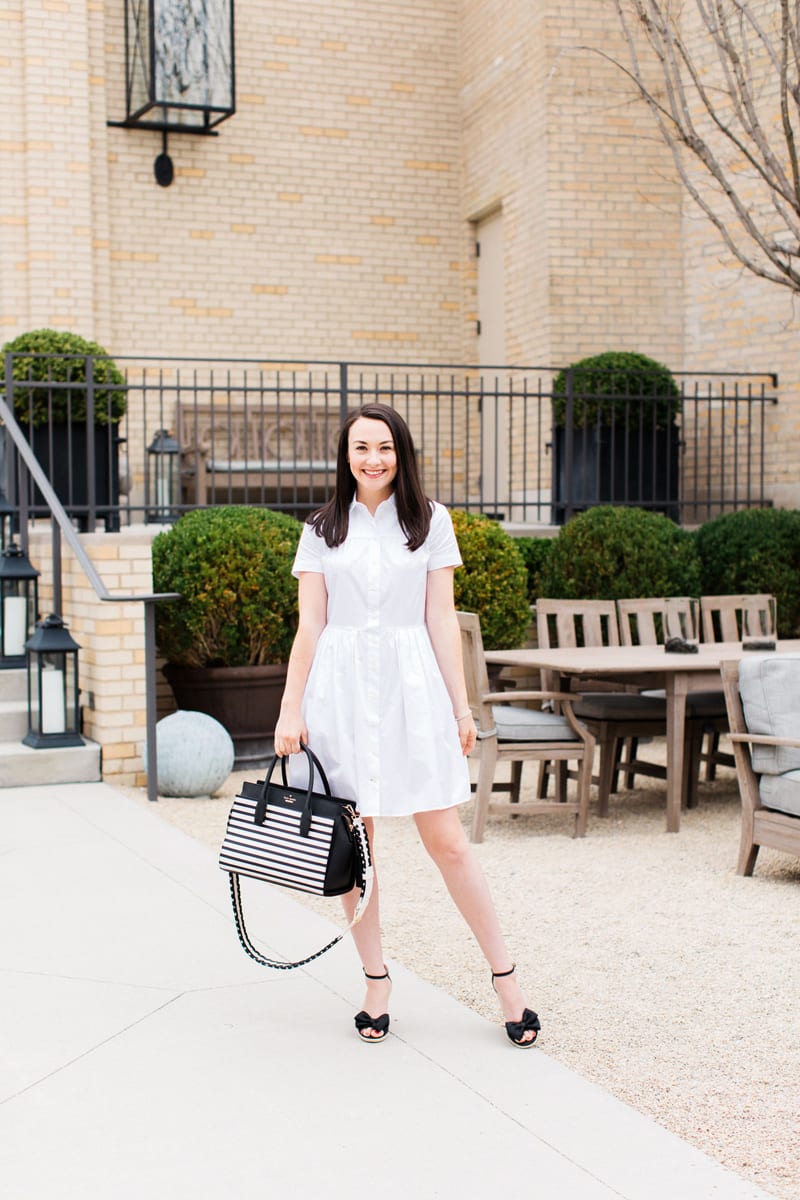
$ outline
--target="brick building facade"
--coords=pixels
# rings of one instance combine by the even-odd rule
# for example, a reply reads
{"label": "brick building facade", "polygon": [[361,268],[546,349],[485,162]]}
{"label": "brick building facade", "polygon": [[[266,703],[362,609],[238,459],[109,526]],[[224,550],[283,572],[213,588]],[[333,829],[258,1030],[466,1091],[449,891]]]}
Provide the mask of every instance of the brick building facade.
{"label": "brick building facade", "polygon": [[[177,177],[169,189],[157,186],[152,165],[162,146],[159,134],[108,125],[125,117],[124,0],[0,0],[0,337],[43,326],[69,329],[100,342],[114,355],[429,362],[561,364],[610,348],[650,353],[675,369],[778,371],[781,402],[773,411],[767,449],[767,493],[775,503],[799,506],[800,373],[793,350],[791,295],[726,265],[713,229],[687,202],[646,108],[634,101],[621,73],[588,47],[625,58],[611,0],[309,0],[239,0],[236,4],[236,112],[215,137],[170,136]],[[110,733],[121,776],[132,752],[119,726]],[[91,683],[102,694],[105,666],[93,650]],[[133,534],[118,552],[142,567]]]}

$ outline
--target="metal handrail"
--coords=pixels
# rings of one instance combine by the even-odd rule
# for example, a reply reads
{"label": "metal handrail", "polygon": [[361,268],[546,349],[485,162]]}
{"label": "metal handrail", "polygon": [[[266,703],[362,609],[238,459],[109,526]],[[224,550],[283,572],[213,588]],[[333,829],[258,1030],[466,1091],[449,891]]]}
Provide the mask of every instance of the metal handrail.
{"label": "metal handrail", "polygon": [[155,604],[161,601],[178,599],[181,593],[152,593],[114,594],[109,591],[75,531],[70,520],[7,403],[4,394],[0,394],[0,417],[12,440],[19,455],[40,491],[50,511],[52,524],[53,544],[54,607],[61,608],[61,534],[66,540],[99,600],[103,602],[140,602],[144,604],[145,624],[146,745],[147,749],[147,794],[150,801],[157,801],[156,690],[155,661],[156,657],[155,618]]}

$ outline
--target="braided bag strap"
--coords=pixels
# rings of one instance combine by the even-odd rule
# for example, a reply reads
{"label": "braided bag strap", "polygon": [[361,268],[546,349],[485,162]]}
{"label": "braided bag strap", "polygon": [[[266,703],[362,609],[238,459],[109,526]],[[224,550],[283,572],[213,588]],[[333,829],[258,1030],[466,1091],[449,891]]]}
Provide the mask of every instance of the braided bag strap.
{"label": "braided bag strap", "polygon": [[317,952],[297,961],[273,960],[262,954],[254,946],[246,928],[240,890],[240,879],[238,873],[229,872],[231,899],[238,938],[246,954],[260,965],[273,969],[286,970],[298,968],[316,960],[341,941],[349,930],[360,921],[368,905],[373,885],[373,869],[368,837],[362,818],[356,815],[353,822],[354,841],[361,865],[361,886],[359,898],[352,919],[347,927]]}

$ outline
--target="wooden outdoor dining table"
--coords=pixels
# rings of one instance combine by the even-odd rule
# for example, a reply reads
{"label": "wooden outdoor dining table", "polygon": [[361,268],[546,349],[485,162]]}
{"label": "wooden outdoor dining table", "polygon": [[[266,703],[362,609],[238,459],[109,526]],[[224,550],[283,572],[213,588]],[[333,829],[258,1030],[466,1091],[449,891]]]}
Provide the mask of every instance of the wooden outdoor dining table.
{"label": "wooden outdoor dining table", "polygon": [[[663,646],[615,646],[584,648],[494,650],[485,652],[487,663],[553,671],[558,678],[557,688],[565,691],[567,679],[585,679],[632,684],[640,687],[665,689],[667,710],[667,783],[666,826],[668,832],[679,832],[684,794],[684,730],[686,714],[686,697],[691,692],[721,688],[720,665],[723,661],[739,660],[743,654],[741,642],[727,643],[701,643],[697,654],[667,653]],[[777,641],[776,653],[800,653],[800,639]]]}

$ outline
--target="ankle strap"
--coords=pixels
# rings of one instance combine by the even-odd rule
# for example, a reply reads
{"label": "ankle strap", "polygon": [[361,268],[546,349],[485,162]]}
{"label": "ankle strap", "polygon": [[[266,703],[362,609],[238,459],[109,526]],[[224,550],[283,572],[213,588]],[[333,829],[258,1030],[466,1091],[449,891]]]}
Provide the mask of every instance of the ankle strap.
{"label": "ankle strap", "polygon": [[513,964],[509,970],[502,972],[492,972],[492,979],[508,977],[514,973],[516,968],[516,964]]}
{"label": "ankle strap", "polygon": [[362,966],[362,969],[366,979],[371,980],[382,980],[390,977],[389,974],[388,969],[384,968],[384,974],[380,975],[372,975],[366,972],[366,971]]}

